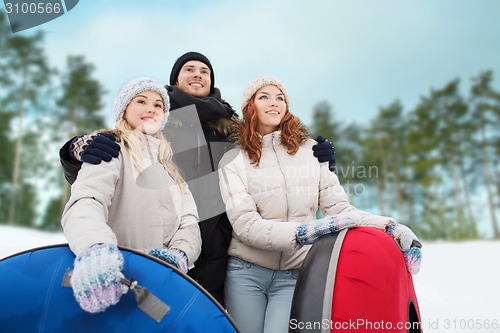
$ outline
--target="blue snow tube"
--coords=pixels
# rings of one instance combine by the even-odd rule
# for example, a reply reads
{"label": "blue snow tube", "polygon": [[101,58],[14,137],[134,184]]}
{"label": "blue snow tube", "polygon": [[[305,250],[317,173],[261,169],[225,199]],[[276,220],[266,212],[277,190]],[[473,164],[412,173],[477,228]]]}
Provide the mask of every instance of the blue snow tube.
{"label": "blue snow tube", "polygon": [[123,272],[126,278],[135,280],[141,286],[147,289],[170,308],[164,317],[158,322],[139,309],[137,305],[134,293],[130,291],[122,297],[119,303],[98,314],[89,314],[82,310],[74,299],[72,289],[62,286],[66,271],[73,268],[74,255],[66,244],[61,244],[28,250],[0,260],[0,329],[1,333],[17,332],[148,332],[238,332],[236,326],[225,310],[201,287],[189,277],[161,261],[133,250],[120,248],[125,260],[125,264]]}

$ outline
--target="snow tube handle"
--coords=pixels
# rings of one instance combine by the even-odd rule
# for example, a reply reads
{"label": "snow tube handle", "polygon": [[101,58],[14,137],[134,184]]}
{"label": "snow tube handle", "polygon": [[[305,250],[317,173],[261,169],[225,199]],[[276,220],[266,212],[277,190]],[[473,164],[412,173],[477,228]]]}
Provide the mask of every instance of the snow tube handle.
{"label": "snow tube handle", "polygon": [[[125,285],[134,292],[138,308],[140,309],[154,320],[159,323],[170,310],[170,306],[163,302],[146,288],[138,284],[138,282],[133,279],[129,280],[121,277],[121,283]],[[71,288],[71,284],[70,280],[72,271],[69,267],[63,276],[62,287]]]}

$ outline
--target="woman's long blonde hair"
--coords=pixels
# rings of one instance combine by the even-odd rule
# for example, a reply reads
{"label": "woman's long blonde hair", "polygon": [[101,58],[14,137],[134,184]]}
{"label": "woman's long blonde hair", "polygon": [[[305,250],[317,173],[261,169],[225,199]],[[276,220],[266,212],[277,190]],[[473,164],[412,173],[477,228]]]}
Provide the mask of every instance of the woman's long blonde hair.
{"label": "woman's long blonde hair", "polygon": [[[142,158],[142,147],[146,144],[147,146],[147,135],[138,130],[134,130],[124,118],[121,118],[116,125],[116,130],[111,131],[123,141],[126,149],[132,159],[132,162],[139,172],[143,172],[144,168]],[[160,140],[158,156],[159,163],[162,164],[165,169],[177,184],[182,192],[184,192],[186,184],[177,166],[173,161],[173,152],[170,144],[160,131],[152,135]]]}

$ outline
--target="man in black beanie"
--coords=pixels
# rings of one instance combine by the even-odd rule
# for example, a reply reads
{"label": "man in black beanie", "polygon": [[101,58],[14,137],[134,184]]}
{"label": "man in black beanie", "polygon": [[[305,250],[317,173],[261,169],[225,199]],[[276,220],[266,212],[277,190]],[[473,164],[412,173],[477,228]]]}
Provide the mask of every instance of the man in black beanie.
{"label": "man in black beanie", "polygon": [[[231,105],[222,99],[220,90],[215,87],[215,77],[212,65],[207,57],[197,52],[187,52],[178,58],[172,68],[169,81],[170,85],[166,86],[170,100],[170,112],[169,120],[163,132],[172,146],[174,160],[188,184],[197,205],[200,219],[199,223],[202,239],[202,250],[199,258],[188,274],[205,288],[220,304],[224,306],[224,283],[227,265],[227,251],[231,237],[232,228],[227,217],[220,193],[218,182],[218,164],[224,153],[232,148],[232,144],[227,140],[237,126],[238,117]],[[120,148],[110,133],[101,133],[94,135],[75,136],[60,149],[60,158],[67,181],[73,183],[83,162],[98,164],[103,160],[108,161],[117,156]],[[314,154],[320,162],[329,161],[331,171],[335,165],[335,151],[329,141],[319,140],[319,144],[314,147]]]}
{"label": "man in black beanie", "polygon": [[[224,286],[227,264],[227,252],[231,238],[231,228],[220,193],[218,177],[218,163],[226,151],[230,150],[233,146],[227,139],[237,126],[238,117],[228,102],[222,99],[220,90],[215,87],[215,75],[210,61],[202,54],[195,52],[188,52],[177,59],[173,66],[170,77],[170,86],[166,87],[169,94],[172,112],[172,121],[168,124],[165,132],[174,152],[174,160],[188,183],[197,205],[200,220],[199,224],[202,237],[202,251],[199,258],[195,263],[195,267],[187,273],[204,287],[220,304],[224,306]],[[195,117],[188,115],[194,111],[185,107],[195,104]],[[183,126],[175,126],[176,120],[180,120]]]}
{"label": "man in black beanie", "polygon": [[214,73],[213,68],[208,58],[206,58],[203,54],[196,52],[187,52],[177,59],[171,71],[170,78],[169,82],[171,86],[178,85],[177,81],[181,70],[186,63],[190,61],[198,61],[204,64],[209,69],[210,83],[211,81],[210,88],[210,94],[214,94],[215,84],[215,77]]}

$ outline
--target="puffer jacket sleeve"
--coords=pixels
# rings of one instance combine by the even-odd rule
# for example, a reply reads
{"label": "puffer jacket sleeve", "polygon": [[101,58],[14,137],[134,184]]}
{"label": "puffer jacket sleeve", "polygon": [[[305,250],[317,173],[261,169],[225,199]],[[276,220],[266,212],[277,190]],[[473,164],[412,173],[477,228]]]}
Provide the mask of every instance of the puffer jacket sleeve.
{"label": "puffer jacket sleeve", "polygon": [[296,232],[301,223],[274,221],[264,219],[259,213],[255,202],[247,190],[244,163],[244,156],[240,149],[233,149],[224,155],[219,165],[219,179],[222,198],[226,206],[226,210],[228,217],[233,229],[233,236],[243,243],[253,247],[270,250],[294,250],[301,246],[297,241],[296,236]]}
{"label": "puffer jacket sleeve", "polygon": [[191,269],[199,256],[201,251],[201,236],[200,229],[198,224],[199,220],[196,205],[191,192],[185,183],[185,191],[181,195],[181,211],[180,224],[179,228],[175,233],[169,243],[164,245],[170,248],[176,248],[185,252],[188,259],[188,267]]}
{"label": "puffer jacket sleeve", "polygon": [[113,159],[109,162],[103,162],[98,165],[94,165],[84,162],[76,180],[71,187],[71,196],[64,209],[61,223],[66,238],[72,251],[77,255],[94,244],[103,243],[117,245],[117,240],[115,235],[107,223],[109,208],[115,192],[115,187],[120,175],[120,169],[122,165],[122,154],[118,158]]}
{"label": "puffer jacket sleeve", "polygon": [[371,226],[376,227],[380,229],[384,229],[395,221],[392,217],[381,216],[362,211],[349,204],[347,200],[347,196],[344,190],[340,184],[339,180],[335,173],[331,172],[328,167],[328,163],[321,163],[321,169],[319,195],[319,206],[323,215],[333,215],[348,212],[355,212],[361,217],[360,225]]}

